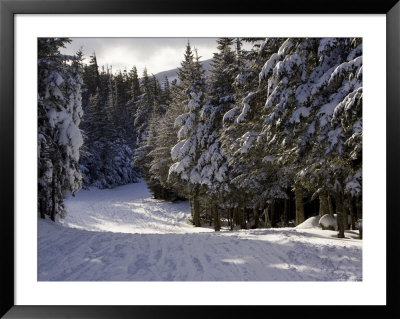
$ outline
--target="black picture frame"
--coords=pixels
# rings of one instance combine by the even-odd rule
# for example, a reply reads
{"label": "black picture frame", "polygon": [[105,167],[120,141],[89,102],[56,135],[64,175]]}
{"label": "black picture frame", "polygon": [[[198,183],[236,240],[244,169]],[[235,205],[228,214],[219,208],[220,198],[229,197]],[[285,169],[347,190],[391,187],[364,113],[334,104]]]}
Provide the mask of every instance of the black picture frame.
{"label": "black picture frame", "polygon": [[[399,277],[396,273],[398,236],[395,231],[395,214],[398,209],[396,202],[400,156],[398,138],[400,134],[400,73],[399,59],[400,55],[400,0],[384,0],[376,1],[348,0],[322,1],[318,0],[298,1],[262,1],[247,0],[244,5],[206,0],[202,1],[196,5],[180,0],[165,1],[161,0],[79,0],[0,0],[0,147],[1,223],[0,240],[1,244],[0,281],[0,315],[7,318],[181,318],[228,317],[234,316],[244,317],[259,312],[269,316],[282,315],[337,317],[342,318],[359,316],[363,313],[381,318],[399,317],[397,289],[399,285]],[[132,14],[240,14],[325,14],[385,14],[387,21],[386,37],[387,45],[387,61],[386,148],[386,175],[387,261],[387,306],[319,306],[312,309],[308,306],[268,306],[230,306],[23,306],[14,304],[14,168],[14,14],[44,14]]]}

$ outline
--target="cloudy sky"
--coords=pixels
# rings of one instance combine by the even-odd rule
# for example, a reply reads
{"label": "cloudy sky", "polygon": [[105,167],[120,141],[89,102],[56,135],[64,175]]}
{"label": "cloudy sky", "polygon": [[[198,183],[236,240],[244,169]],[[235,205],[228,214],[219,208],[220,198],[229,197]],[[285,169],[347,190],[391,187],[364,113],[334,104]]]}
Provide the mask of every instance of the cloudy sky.
{"label": "cloudy sky", "polygon": [[164,71],[178,67],[183,58],[187,41],[189,40],[192,46],[197,48],[202,60],[210,59],[216,51],[216,38],[71,38],[72,42],[61,52],[66,53],[75,53],[81,46],[86,58],[85,62],[88,62],[89,56],[95,52],[99,66],[112,65],[114,72],[119,69],[125,69],[130,70],[134,64],[136,66],[140,75],[142,74],[144,67],[147,67],[149,73],[155,74],[159,72]]}

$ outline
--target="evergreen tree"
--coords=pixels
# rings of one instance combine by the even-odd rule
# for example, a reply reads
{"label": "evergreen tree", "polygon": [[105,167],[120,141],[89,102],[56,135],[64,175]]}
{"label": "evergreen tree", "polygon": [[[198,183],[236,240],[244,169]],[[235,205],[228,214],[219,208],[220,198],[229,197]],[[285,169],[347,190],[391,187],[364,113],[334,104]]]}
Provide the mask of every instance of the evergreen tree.
{"label": "evergreen tree", "polygon": [[[229,164],[230,178],[232,189],[237,191],[232,196],[237,200],[231,203],[235,206],[242,206],[253,211],[254,227],[258,227],[259,214],[268,206],[271,215],[275,213],[276,199],[286,198],[285,190],[287,182],[284,174],[280,173],[265,160],[262,154],[265,148],[258,148],[256,143],[259,133],[262,129],[263,99],[264,92],[258,89],[259,85],[258,76],[262,68],[262,63],[271,56],[283,40],[276,38],[267,40],[268,43],[261,47],[252,39],[247,39],[243,41],[255,43],[250,50],[237,49],[239,72],[235,79],[234,84],[236,101],[235,106],[224,115],[224,127],[222,136],[223,148],[230,156]],[[274,227],[275,219],[272,215],[270,221]],[[237,44],[241,42],[237,40]]]}
{"label": "evergreen tree", "polygon": [[162,104],[167,105],[169,105],[171,102],[171,92],[170,85],[168,77],[165,77],[163,83],[163,85],[160,99]]}
{"label": "evergreen tree", "polygon": [[170,166],[168,181],[177,188],[179,193],[186,193],[193,204],[192,207],[193,222],[196,227],[200,226],[200,177],[199,172],[196,168],[199,158],[202,145],[202,131],[204,127],[200,118],[200,112],[205,99],[205,87],[204,72],[199,60],[194,61],[190,43],[187,43],[184,59],[181,63],[181,67],[178,72],[179,84],[182,90],[185,94],[181,102],[185,107],[185,112],[177,117],[175,121],[175,126],[179,127],[178,136],[178,143],[171,149],[171,157],[174,164]]}
{"label": "evergreen tree", "polygon": [[[159,194],[155,197],[171,200],[178,198],[179,187],[174,189],[168,179],[168,175],[169,169],[172,164],[171,151],[178,141],[177,136],[178,128],[174,126],[175,119],[180,115],[184,113],[184,109],[182,103],[183,95],[181,87],[174,81],[170,90],[171,101],[166,112],[156,124],[157,135],[154,142],[154,147],[150,153],[149,152],[150,167],[149,171],[160,184],[158,190]],[[184,197],[184,192],[180,195]]]}
{"label": "evergreen tree", "polygon": [[152,93],[153,89],[150,79],[147,72],[146,67],[143,72],[143,75],[141,79],[141,90],[142,94],[139,98],[137,104],[137,108],[134,125],[135,125],[137,133],[137,143],[138,147],[142,147],[145,142],[148,121],[151,114],[152,114],[154,97]]}
{"label": "evergreen tree", "polygon": [[79,166],[79,150],[83,142],[82,136],[79,126],[82,117],[81,96],[81,87],[82,83],[81,72],[81,61],[75,56],[62,55],[59,50],[71,41],[66,38],[38,38],[38,45],[38,206],[41,218],[48,214],[54,222],[56,216],[65,216],[64,198],[67,192],[75,193],[81,188],[82,178]]}
{"label": "evergreen tree", "polygon": [[[217,51],[214,55],[210,75],[206,78],[197,51],[187,44],[178,74],[179,84],[164,78],[162,85],[145,70],[139,80],[136,67],[113,74],[112,68],[104,68],[99,72],[95,54],[84,68],[83,79],[85,122],[83,128],[85,133],[80,165],[87,186],[111,187],[136,180],[138,169],[156,198],[173,200],[179,197],[189,197],[193,223],[196,227],[207,220],[218,231],[221,227],[221,217],[227,217],[229,227],[258,228],[262,218],[270,227],[287,226],[291,217],[299,224],[312,214],[333,214],[335,208],[338,218],[339,238],[348,227],[347,216],[352,216],[352,228],[361,216],[362,180],[362,44],[359,38],[220,38],[217,42]],[[75,189],[61,178],[59,187],[52,175],[65,174],[62,164],[68,157],[68,151],[59,151],[59,158],[53,157],[56,137],[51,131],[55,116],[48,114],[49,104],[62,105],[55,89],[48,89],[46,94],[39,95],[39,139],[40,163],[39,196],[44,199],[39,206],[44,215],[52,207],[62,210],[59,198],[64,189]],[[80,105],[77,71],[81,67],[82,51],[74,58],[62,56],[57,62],[51,62],[64,81],[58,83],[54,76],[41,82],[60,89],[65,100],[71,99],[67,110],[79,125],[79,106],[73,111],[72,104]],[[55,197],[54,206],[41,204]],[[45,47],[42,52],[56,50]]]}
{"label": "evergreen tree", "polygon": [[202,147],[200,156],[196,166],[195,171],[200,175],[200,184],[205,185],[207,201],[211,202],[210,206],[211,210],[210,215],[213,215],[215,230],[220,230],[220,217],[218,203],[222,199],[221,196],[222,191],[229,192],[227,157],[222,150],[220,138],[222,126],[222,119],[224,114],[229,110],[233,108],[235,103],[233,82],[238,72],[237,61],[235,54],[231,47],[233,43],[233,38],[222,38],[217,40],[217,48],[219,51],[215,53],[212,62],[212,68],[208,86],[209,90],[208,99],[203,106],[201,112],[201,116],[202,130],[200,139]]}
{"label": "evergreen tree", "polygon": [[131,100],[137,101],[139,97],[142,93],[141,92],[140,83],[138,75],[136,66],[133,66],[128,75],[128,82],[130,90],[129,91],[129,95]]}
{"label": "evergreen tree", "polygon": [[[361,59],[356,57],[362,51],[349,39],[312,39],[286,39],[279,49],[267,59],[260,73],[260,86],[257,94],[267,93],[264,110],[264,119],[263,128],[257,139],[260,149],[264,149],[264,157],[275,166],[289,168],[293,179],[296,198],[296,223],[301,223],[304,219],[303,195],[306,190],[319,197],[322,209],[326,212],[329,205],[326,201],[330,193],[334,194],[338,214],[339,236],[343,236],[342,225],[343,207],[344,202],[345,176],[349,176],[348,164],[342,162],[340,166],[334,163],[343,157],[343,124],[335,127],[333,115],[334,110],[339,110],[343,100],[355,102],[354,118],[351,122],[355,127],[356,136],[359,136],[361,122],[360,117],[360,81],[359,72]],[[332,153],[332,158],[327,155]]]}
{"label": "evergreen tree", "polygon": [[110,188],[120,185],[137,181],[138,173],[133,161],[133,151],[135,136],[131,136],[133,124],[133,120],[130,116],[128,110],[128,101],[129,96],[128,75],[124,72],[119,71],[115,77],[108,68],[106,73],[103,69],[100,75],[101,84],[103,88],[108,88],[102,92],[98,86],[89,99],[87,110],[85,117],[85,132],[87,137],[85,140],[85,152],[80,166],[84,169],[84,180],[85,186],[95,186],[101,188]]}
{"label": "evergreen tree", "polygon": [[138,104],[142,93],[136,67],[133,66],[127,77],[128,96],[128,100],[126,103],[126,125],[125,129],[126,135],[126,140],[128,144],[132,149],[136,149],[137,137],[137,132],[135,122]]}
{"label": "evergreen tree", "polygon": [[99,67],[97,63],[97,60],[95,52],[92,53],[94,54],[90,56],[90,59],[88,64],[84,66],[82,75],[83,81],[82,104],[85,108],[88,104],[90,95],[91,95],[95,92],[98,87],[101,93],[102,91],[102,84],[100,78]]}

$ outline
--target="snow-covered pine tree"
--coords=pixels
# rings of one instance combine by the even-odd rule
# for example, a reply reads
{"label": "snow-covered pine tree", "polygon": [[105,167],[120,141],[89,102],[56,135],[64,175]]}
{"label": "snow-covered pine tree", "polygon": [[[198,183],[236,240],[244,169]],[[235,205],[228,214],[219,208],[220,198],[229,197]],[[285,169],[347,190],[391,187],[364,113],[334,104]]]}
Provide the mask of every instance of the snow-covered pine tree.
{"label": "snow-covered pine tree", "polygon": [[137,101],[139,97],[142,93],[141,92],[140,83],[136,66],[133,66],[128,75],[128,84],[130,89],[129,92],[129,96],[131,100]]}
{"label": "snow-covered pine tree", "polygon": [[[130,129],[128,114],[125,101],[127,97],[121,99],[119,94],[127,95],[128,87],[128,77],[126,73],[118,72],[116,78],[108,69],[107,72],[103,71],[100,75],[103,87],[106,87],[107,96],[98,88],[90,96],[87,109],[85,116],[85,129],[86,137],[84,146],[85,148],[85,153],[82,159],[81,165],[84,170],[84,182],[86,187],[91,185],[101,188],[109,188],[136,181],[138,174],[133,162],[133,150],[129,139],[134,139],[129,136]],[[90,74],[86,74],[86,79],[90,81]],[[107,86],[104,85],[107,79]]]}
{"label": "snow-covered pine tree", "polygon": [[[336,52],[340,52],[325,84],[326,98],[318,113],[319,127],[321,131],[319,135],[319,144],[314,146],[316,152],[321,152],[328,162],[327,170],[333,186],[331,192],[335,195],[336,210],[338,218],[339,237],[344,237],[344,230],[348,228],[348,214],[351,213],[352,203],[362,196],[362,78],[362,44],[360,38],[345,38],[333,39],[329,38],[320,40],[319,51],[325,56],[331,56]],[[323,126],[325,120],[329,122]]]}
{"label": "snow-covered pine tree", "polygon": [[104,107],[105,116],[103,124],[103,135],[98,138],[103,143],[103,148],[100,152],[102,160],[97,169],[101,172],[101,179],[94,185],[101,188],[109,188],[137,181],[138,174],[133,161],[133,151],[125,140],[125,132],[123,128],[120,111],[124,106],[118,105],[118,99],[119,91],[115,87],[114,77],[110,73],[109,82],[108,97]]}
{"label": "snow-covered pine tree", "polygon": [[83,143],[82,135],[79,126],[82,117],[81,96],[81,87],[82,83],[81,72],[81,62],[77,57],[60,54],[60,48],[71,41],[66,38],[38,38],[38,45],[38,206],[42,219],[47,215],[54,221],[57,215],[61,217],[65,216],[64,198],[68,192],[73,194],[79,190],[82,184],[82,178],[79,166],[79,150]]}
{"label": "snow-covered pine tree", "polygon": [[[142,176],[146,181],[149,188],[153,193],[155,198],[165,199],[169,198],[170,193],[163,185],[160,179],[160,177],[150,171],[153,164],[159,160],[157,157],[159,147],[165,147],[165,145],[158,145],[157,143],[159,135],[165,133],[161,131],[160,123],[164,116],[167,108],[169,108],[168,101],[164,99],[164,92],[154,74],[151,79],[151,84],[153,99],[152,113],[148,120],[148,123],[146,139],[146,145],[142,147],[144,156],[142,161],[143,165],[141,168],[142,172]],[[167,88],[169,91],[169,84]]]}
{"label": "snow-covered pine tree", "polygon": [[156,142],[158,135],[158,130],[157,128],[160,122],[161,116],[154,111],[148,121],[147,128],[146,140],[146,144],[142,146],[142,148],[144,155],[141,168],[141,176],[146,182],[148,187],[153,194],[155,199],[162,199],[162,189],[160,181],[156,175],[150,172],[151,162],[154,160],[152,152],[156,146]]}
{"label": "snow-covered pine tree", "polygon": [[[235,106],[225,113],[223,120],[223,128],[221,132],[221,145],[225,153],[229,156],[228,167],[230,186],[228,192],[222,192],[222,199],[229,211],[228,218],[230,221],[231,230],[233,228],[235,220],[232,214],[242,211],[242,207],[246,199],[243,192],[238,187],[239,185],[233,181],[235,177],[247,171],[245,163],[240,163],[237,157],[237,141],[247,130],[241,130],[235,122],[235,118],[240,112],[240,107],[243,97],[248,94],[252,87],[259,83],[255,80],[257,74],[250,70],[254,63],[254,58],[250,58],[250,51],[242,48],[242,39],[237,38],[235,41],[236,47],[236,57],[238,72],[233,83],[235,102]],[[236,218],[240,226],[245,226],[244,224],[240,225],[241,218]],[[246,189],[248,194],[250,189]]]}
{"label": "snow-covered pine tree", "polygon": [[[362,69],[360,40],[344,38],[338,39],[312,39],[287,39],[273,55],[266,61],[260,74],[260,90],[267,93],[265,107],[263,129],[260,133],[257,141],[264,150],[264,158],[278,167],[287,167],[294,175],[298,224],[304,220],[304,210],[302,200],[304,188],[319,196],[322,208],[327,212],[326,195],[333,192],[339,219],[339,237],[343,236],[343,208],[346,180],[352,180],[349,187],[358,191],[362,173],[357,174],[357,169],[350,170],[350,152],[345,149],[345,145],[352,146],[356,166],[361,168],[361,108],[362,88],[361,81]],[[348,105],[347,112],[342,113],[343,105]],[[351,119],[346,125],[344,118]],[[333,114],[342,114],[336,118]],[[348,133],[346,138],[344,132]]]}
{"label": "snow-covered pine tree", "polygon": [[83,80],[82,101],[83,108],[85,113],[86,111],[85,107],[89,104],[89,99],[91,95],[95,94],[98,87],[100,94],[102,93],[102,84],[100,78],[99,67],[97,61],[96,53],[94,51],[90,58],[88,64],[84,65],[83,70],[82,76]]}
{"label": "snow-covered pine tree", "polygon": [[[100,91],[100,99],[103,106],[104,106],[108,98],[109,92],[109,81],[110,77],[112,74],[112,66],[110,69],[107,64],[107,66],[103,66],[101,67],[101,71],[99,72],[100,82],[100,87],[99,85]],[[92,95],[95,92],[91,92]]]}
{"label": "snow-covered pine tree", "polygon": [[127,132],[130,128],[131,124],[129,120],[127,105],[127,103],[129,100],[129,95],[128,76],[126,70],[123,71],[119,70],[116,75],[112,77],[112,88],[114,92],[115,101],[114,102],[115,123],[115,127],[122,136],[125,137],[127,136]]}
{"label": "snow-covered pine tree", "polygon": [[233,83],[238,71],[238,66],[237,59],[232,47],[234,38],[221,38],[217,40],[217,46],[218,52],[213,55],[211,74],[208,85],[208,99],[204,104],[201,110],[200,117],[202,128],[200,139],[201,149],[201,153],[194,171],[200,175],[200,184],[205,186],[204,193],[205,200],[209,203],[210,210],[214,220],[215,231],[220,229],[220,216],[218,203],[222,201],[222,192],[229,192],[227,159],[221,147],[220,137],[222,126],[223,115],[235,106],[234,91]]}
{"label": "snow-covered pine tree", "polygon": [[[301,170],[297,172],[297,177],[308,190],[319,196],[322,213],[328,213],[329,205],[325,203],[329,194],[333,194],[335,198],[339,232],[338,237],[344,237],[344,231],[347,227],[347,215],[350,198],[361,192],[361,147],[362,125],[361,113],[362,95],[362,48],[360,39],[342,38],[324,38],[322,39],[308,39],[314,43],[306,54],[312,58],[305,62],[308,73],[296,90],[296,107],[291,116],[291,121],[294,125],[297,137],[296,143],[291,145],[296,149],[297,155],[301,162]],[[300,120],[298,115],[305,110],[311,113]],[[350,187],[346,190],[347,180]]]}
{"label": "snow-covered pine tree", "polygon": [[149,77],[148,73],[147,68],[144,68],[142,77],[140,83],[142,95],[138,99],[134,124],[137,135],[136,147],[134,155],[134,161],[135,165],[139,168],[140,172],[143,177],[148,174],[146,167],[147,157],[146,157],[150,150],[149,148],[148,141],[149,126],[150,120],[154,110],[156,97],[154,93],[156,87],[153,80]]}
{"label": "snow-covered pine tree", "polygon": [[104,127],[103,122],[106,117],[106,115],[100,101],[100,91],[98,87],[95,94],[90,96],[89,99],[88,105],[84,114],[84,144],[81,150],[80,165],[83,176],[83,186],[87,187],[93,184],[99,177],[98,170],[100,162],[100,155],[104,148],[102,142],[98,140],[99,136],[104,136]]}
{"label": "snow-covered pine tree", "polygon": [[169,80],[167,76],[166,76],[163,81],[163,85],[161,97],[161,100],[163,104],[168,105],[171,103],[171,90]]}
{"label": "snow-covered pine tree", "polygon": [[147,128],[148,120],[152,112],[154,96],[152,94],[152,88],[150,79],[148,75],[147,68],[144,68],[143,75],[141,79],[141,90],[142,94],[139,98],[137,104],[137,108],[134,125],[135,125],[137,133],[137,143],[138,147],[142,147],[145,142],[146,132]]}
{"label": "snow-covered pine tree", "polygon": [[[272,167],[269,162],[263,161],[263,154],[265,147],[257,147],[256,140],[263,127],[262,117],[264,107],[265,89],[259,86],[259,74],[265,62],[277,51],[284,39],[272,38],[260,44],[251,39],[246,41],[256,42],[251,50],[241,50],[240,59],[240,69],[234,81],[236,105],[223,116],[224,126],[222,137],[223,147],[229,158],[229,167],[231,186],[236,192],[231,196],[236,200],[232,203],[235,207],[240,206],[239,212],[246,208],[252,208],[254,220],[254,227],[258,226],[259,213],[264,210],[266,203],[270,203],[270,211],[275,213],[275,198],[285,198],[284,190],[287,180]],[[275,218],[269,219],[275,222]],[[240,216],[239,220],[244,219]]]}
{"label": "snow-covered pine tree", "polygon": [[283,167],[287,168],[286,172],[290,175],[288,179],[293,179],[293,187],[295,195],[296,211],[296,224],[302,223],[305,219],[303,199],[304,195],[304,184],[298,172],[302,171],[303,156],[307,143],[299,133],[308,128],[310,111],[308,105],[298,105],[297,100],[297,88],[307,80],[315,65],[314,49],[316,45],[316,39],[296,38],[287,38],[279,48],[265,63],[259,77],[261,85],[267,93],[265,104],[265,118],[264,125],[258,140],[263,145],[268,145],[263,157],[278,168]]}
{"label": "snow-covered pine tree", "polygon": [[[153,150],[148,154],[151,159],[149,173],[158,180],[161,186],[161,192],[160,197],[169,200],[175,200],[178,196],[178,190],[172,190],[172,185],[169,183],[168,176],[169,169],[172,164],[171,151],[178,141],[177,137],[178,129],[174,125],[175,119],[180,115],[184,113],[184,108],[182,102],[184,95],[181,88],[176,81],[173,82],[169,93],[171,97],[171,102],[167,105],[167,110],[158,123],[157,122],[156,129],[157,133]],[[184,196],[184,192],[179,195]]]}
{"label": "snow-covered pine tree", "polygon": [[128,144],[132,150],[136,149],[137,135],[136,126],[134,125],[138,106],[138,102],[142,93],[141,91],[139,79],[136,66],[133,66],[129,72],[127,78],[128,96],[128,100],[126,103],[126,125],[125,130],[126,136],[126,140]]}
{"label": "snow-covered pine tree", "polygon": [[184,59],[181,63],[181,67],[178,72],[179,86],[185,94],[181,102],[185,108],[185,112],[177,117],[175,121],[175,126],[179,128],[178,135],[178,143],[171,149],[171,158],[174,163],[170,166],[168,181],[172,185],[178,190],[178,193],[186,193],[189,197],[191,203],[193,222],[196,227],[200,226],[200,188],[201,184],[200,175],[196,167],[204,141],[202,140],[204,131],[204,125],[200,123],[200,112],[206,97],[206,89],[204,75],[204,71],[199,60],[194,61],[193,53],[189,42],[187,43]]}

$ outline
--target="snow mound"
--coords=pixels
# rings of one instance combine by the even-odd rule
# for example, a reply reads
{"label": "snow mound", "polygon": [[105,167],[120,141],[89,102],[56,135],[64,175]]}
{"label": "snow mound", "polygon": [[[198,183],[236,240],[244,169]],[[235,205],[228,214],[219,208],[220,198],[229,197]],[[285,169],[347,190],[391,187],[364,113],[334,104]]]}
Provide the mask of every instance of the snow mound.
{"label": "snow mound", "polygon": [[322,216],[319,221],[319,225],[323,228],[321,229],[326,229],[337,230],[337,222],[336,218],[328,214],[326,214]]}
{"label": "snow mound", "polygon": [[320,216],[314,216],[309,218],[302,223],[296,226],[295,228],[298,229],[305,229],[320,228],[319,224],[320,218]]}

